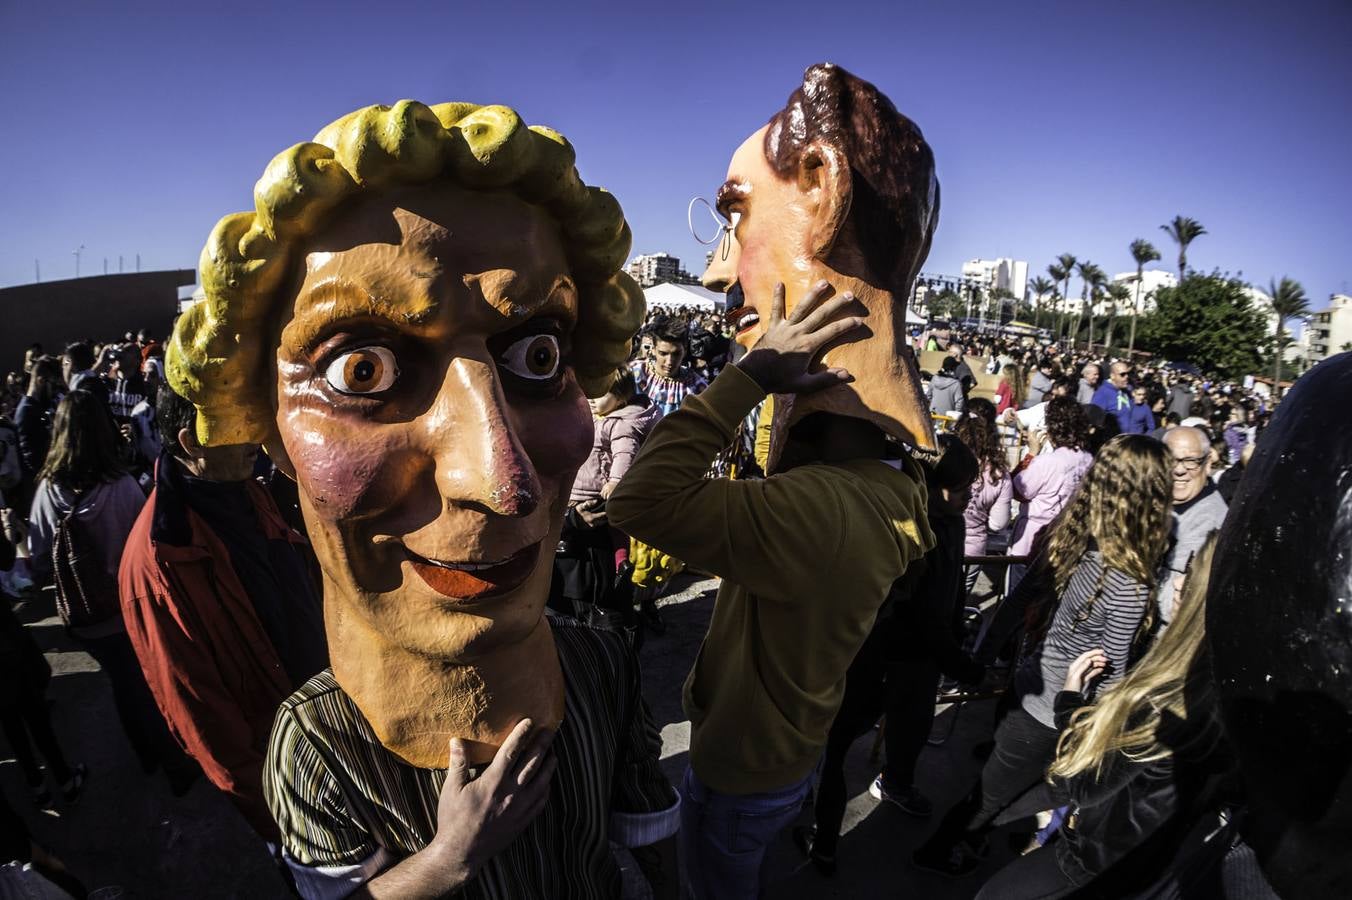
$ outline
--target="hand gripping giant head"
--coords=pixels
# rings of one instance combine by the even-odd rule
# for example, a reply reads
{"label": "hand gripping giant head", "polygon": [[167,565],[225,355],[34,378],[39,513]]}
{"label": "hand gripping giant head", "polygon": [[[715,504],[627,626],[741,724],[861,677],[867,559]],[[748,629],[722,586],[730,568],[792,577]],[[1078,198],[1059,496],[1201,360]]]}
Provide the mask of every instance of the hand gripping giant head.
{"label": "hand gripping giant head", "polygon": [[1352,418],[1346,413],[1352,400],[1352,353],[1344,353],[1317,366],[1299,380],[1260,438],[1221,532],[1207,599],[1207,628],[1225,732],[1238,757],[1250,808],[1242,826],[1273,886],[1282,897],[1352,897],[1352,859],[1346,851],[1352,841]]}
{"label": "hand gripping giant head", "polygon": [[260,444],[298,484],[303,514],[322,568],[326,629],[335,676],[388,748],[418,767],[444,767],[449,737],[466,739],[471,761],[487,760],[521,717],[554,726],[563,718],[563,679],[544,611],[555,548],[572,479],[590,449],[592,427],[585,396],[604,393],[643,315],[643,296],[621,269],[631,236],[615,198],[580,181],[569,142],[551,129],[526,125],[509,107],[403,102],[355,111],[273,159],[254,189],[255,211],[227,216],[213,230],[199,263],[206,299],[182,316],[166,352],[169,383],[198,407],[197,433],[204,446]]}
{"label": "hand gripping giant head", "polygon": [[938,217],[939,191],[933,156],[918,127],[873,85],[830,63],[811,66],[785,106],[736,150],[716,199],[718,210],[732,223],[703,278],[706,287],[730,293],[729,319],[737,329],[737,341],[749,349],[760,337],[776,283],[786,285],[786,313],[819,279],[829,281],[838,292],[851,291],[863,307],[844,314],[868,313],[866,336],[829,347],[821,362],[849,370],[855,381],[813,395],[776,398],[771,440],[771,467],[780,454],[789,428],[809,413],[821,411],[868,420],[893,437],[925,450],[937,448],[904,317],[913,282],[927,255]]}

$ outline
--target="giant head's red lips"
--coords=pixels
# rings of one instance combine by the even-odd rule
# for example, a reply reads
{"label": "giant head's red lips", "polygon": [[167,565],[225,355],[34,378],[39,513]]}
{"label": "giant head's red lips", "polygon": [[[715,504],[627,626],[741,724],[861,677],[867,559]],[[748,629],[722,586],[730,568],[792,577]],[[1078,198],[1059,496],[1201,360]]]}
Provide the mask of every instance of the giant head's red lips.
{"label": "giant head's red lips", "polygon": [[758,312],[754,306],[742,305],[725,312],[725,318],[739,335],[749,330],[759,323],[760,319]]}
{"label": "giant head's red lips", "polygon": [[444,596],[463,601],[475,601],[506,593],[520,586],[534,571],[540,550],[540,543],[535,543],[526,547],[504,560],[496,562],[447,562],[430,560],[404,548],[412,568],[425,584]]}

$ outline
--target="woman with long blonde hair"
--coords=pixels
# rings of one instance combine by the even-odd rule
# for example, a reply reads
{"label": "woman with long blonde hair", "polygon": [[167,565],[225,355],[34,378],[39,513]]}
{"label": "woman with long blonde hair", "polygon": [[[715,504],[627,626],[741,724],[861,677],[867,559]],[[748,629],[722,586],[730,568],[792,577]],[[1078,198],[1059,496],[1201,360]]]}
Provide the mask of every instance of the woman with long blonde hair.
{"label": "woman with long blonde hair", "polygon": [[1205,601],[1216,541],[1214,533],[1192,561],[1174,622],[1136,666],[1091,706],[1084,706],[1086,687],[1101,674],[1107,658],[1100,649],[1089,650],[1074,662],[1056,702],[1058,724],[1066,725],[1047,775],[1052,803],[1070,809],[1057,841],[1009,864],[984,885],[978,900],[1061,897],[1081,889],[1111,868],[1114,888],[1125,888],[1124,878],[1140,878],[1153,883],[1166,868],[1201,798],[1179,788],[1205,779],[1191,777],[1220,770],[1221,733],[1205,641]]}
{"label": "woman with long blonde hair", "polygon": [[1002,415],[1008,409],[1021,409],[1026,396],[1026,381],[1017,365],[1012,363],[1003,366],[996,390],[997,406],[997,415]]}
{"label": "woman with long blonde hair", "polygon": [[1150,629],[1156,573],[1167,547],[1170,525],[1171,457],[1164,444],[1141,435],[1119,435],[1106,444],[1048,537],[1045,559],[1030,577],[1048,588],[1039,605],[1044,612],[1029,633],[1032,646],[1015,676],[1014,687],[1020,704],[1005,715],[996,730],[994,750],[969,794],[945,816],[937,831],[912,857],[917,866],[950,875],[966,875],[978,865],[978,851],[995,818],[1030,788],[1040,783],[1056,752],[1058,734],[1053,705],[1073,662],[1089,650],[1100,649],[1105,657],[1097,689],[1116,683],[1127,672],[1140,639]]}

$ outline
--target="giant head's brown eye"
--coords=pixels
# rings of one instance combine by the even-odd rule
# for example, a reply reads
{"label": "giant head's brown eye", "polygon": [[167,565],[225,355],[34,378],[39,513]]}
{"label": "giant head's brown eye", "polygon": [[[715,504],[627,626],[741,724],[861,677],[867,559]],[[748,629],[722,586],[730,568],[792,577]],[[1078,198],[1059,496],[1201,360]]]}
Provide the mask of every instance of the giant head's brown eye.
{"label": "giant head's brown eye", "polygon": [[385,347],[371,346],[344,353],[334,359],[325,370],[325,377],[333,388],[345,394],[363,395],[378,393],[386,390],[392,386],[397,376],[397,369],[393,353]]}
{"label": "giant head's brown eye", "polygon": [[509,346],[501,355],[502,365],[513,373],[525,379],[542,381],[551,379],[557,374],[561,363],[561,353],[558,338],[551,334],[537,334],[519,339]]}

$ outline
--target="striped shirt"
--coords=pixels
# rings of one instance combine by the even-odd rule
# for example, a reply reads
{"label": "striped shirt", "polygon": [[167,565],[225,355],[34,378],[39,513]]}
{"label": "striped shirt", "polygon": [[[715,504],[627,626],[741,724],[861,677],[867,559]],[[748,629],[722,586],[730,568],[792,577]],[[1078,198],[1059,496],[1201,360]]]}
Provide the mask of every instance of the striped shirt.
{"label": "striped shirt", "polygon": [[[674,834],[679,823],[678,798],[659,767],[660,738],[641,695],[637,658],[620,635],[550,616],[566,687],[565,716],[552,744],[558,762],[543,812],[457,895],[469,898],[618,898],[622,881],[608,842],[641,847]],[[399,860],[424,848],[436,833],[438,797],[447,772],[413,767],[386,749],[328,669],[313,678],[283,703],[273,729],[264,776],[264,791],[303,897],[341,897]]]}
{"label": "striped shirt", "polygon": [[638,392],[648,397],[664,416],[679,408],[687,396],[700,393],[708,386],[708,382],[691,369],[682,369],[676,378],[670,378],[658,375],[648,360],[636,360],[630,363],[630,369],[635,378]]}
{"label": "striped shirt", "polygon": [[1040,653],[1032,655],[1025,661],[1015,682],[1024,710],[1045,726],[1054,728],[1054,700],[1063,687],[1070,664],[1080,655],[1092,649],[1101,648],[1110,661],[1105,673],[1086,694],[1086,699],[1122,678],[1131,662],[1136,635],[1146,613],[1150,599],[1149,587],[1116,568],[1104,569],[1102,554],[1096,549],[1090,549],[1084,555],[1070,579],[1057,607]]}

